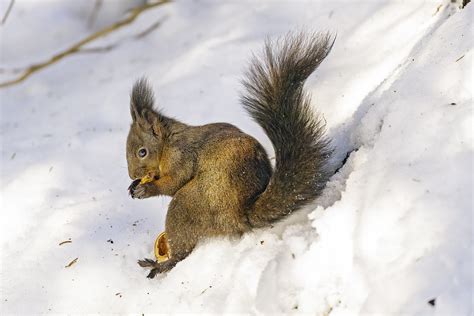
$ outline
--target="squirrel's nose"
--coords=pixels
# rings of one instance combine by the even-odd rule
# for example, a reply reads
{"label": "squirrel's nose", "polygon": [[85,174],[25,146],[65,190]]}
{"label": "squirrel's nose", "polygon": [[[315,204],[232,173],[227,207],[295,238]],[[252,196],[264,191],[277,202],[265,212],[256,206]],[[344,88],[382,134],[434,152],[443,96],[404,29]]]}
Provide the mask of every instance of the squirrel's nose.
{"label": "squirrel's nose", "polygon": [[128,173],[131,180],[135,180],[141,178],[141,176],[139,174],[139,169],[135,168],[129,164],[128,169]]}
{"label": "squirrel's nose", "polygon": [[139,178],[136,173],[137,172],[135,172],[131,170],[129,170],[129,176],[131,180],[135,180]]}

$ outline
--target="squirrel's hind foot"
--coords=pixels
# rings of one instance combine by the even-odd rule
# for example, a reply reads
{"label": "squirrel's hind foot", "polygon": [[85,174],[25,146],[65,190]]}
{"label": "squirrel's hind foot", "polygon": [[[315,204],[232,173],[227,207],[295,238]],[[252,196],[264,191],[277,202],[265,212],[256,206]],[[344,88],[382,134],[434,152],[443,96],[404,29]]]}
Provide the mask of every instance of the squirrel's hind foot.
{"label": "squirrel's hind foot", "polygon": [[146,258],[142,260],[138,260],[138,263],[141,267],[146,268],[152,268],[147,277],[148,278],[152,279],[153,278],[159,273],[159,270],[157,268],[158,262],[154,260]]}
{"label": "squirrel's hind foot", "polygon": [[155,277],[157,273],[158,275],[159,271],[157,268],[154,268],[152,269],[151,270],[147,276],[147,278],[150,278],[151,279]]}
{"label": "squirrel's hind foot", "polygon": [[142,267],[146,268],[148,267],[152,268],[156,267],[157,262],[156,261],[151,259],[146,258],[143,260],[138,260],[138,264]]}
{"label": "squirrel's hind foot", "polygon": [[147,276],[147,278],[154,278],[157,274],[166,272],[170,270],[176,265],[177,261],[171,258],[166,261],[162,262],[158,262],[154,260],[146,258],[142,260],[138,260],[138,264],[142,267],[147,268],[152,268],[150,272]]}

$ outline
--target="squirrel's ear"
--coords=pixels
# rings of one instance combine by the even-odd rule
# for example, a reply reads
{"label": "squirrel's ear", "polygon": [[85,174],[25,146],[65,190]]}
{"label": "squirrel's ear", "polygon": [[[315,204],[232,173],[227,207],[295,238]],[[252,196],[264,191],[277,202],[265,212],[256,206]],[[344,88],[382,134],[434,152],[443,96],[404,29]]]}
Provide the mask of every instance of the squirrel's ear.
{"label": "squirrel's ear", "polygon": [[153,110],[152,109],[148,110],[144,110],[142,113],[142,116],[138,119],[143,122],[140,124],[142,125],[146,128],[152,131],[154,135],[158,137],[162,137],[162,124],[160,115]]}
{"label": "squirrel's ear", "polygon": [[131,95],[130,106],[131,114],[133,121],[137,121],[137,120],[142,114],[146,109],[153,110],[154,98],[153,92],[146,79],[142,78],[138,80],[134,84]]}
{"label": "squirrel's ear", "polygon": [[130,106],[130,111],[133,122],[136,122],[139,115],[139,114],[138,110],[136,106],[131,99]]}
{"label": "squirrel's ear", "polygon": [[134,123],[135,122],[144,129],[151,131],[155,136],[160,137],[162,136],[162,127],[161,118],[160,114],[153,109],[154,99],[153,91],[152,90],[145,78],[141,78],[134,84],[131,95],[130,108],[132,118]]}

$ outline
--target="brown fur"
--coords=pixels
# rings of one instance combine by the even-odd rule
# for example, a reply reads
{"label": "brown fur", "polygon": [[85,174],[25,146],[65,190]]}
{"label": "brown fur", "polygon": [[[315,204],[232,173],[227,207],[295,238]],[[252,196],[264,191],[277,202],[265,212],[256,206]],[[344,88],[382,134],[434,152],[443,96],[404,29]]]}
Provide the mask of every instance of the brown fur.
{"label": "brown fur", "polygon": [[[264,61],[254,60],[244,84],[249,93],[241,99],[249,112],[264,129],[274,145],[276,154],[276,167],[273,171],[266,152],[257,140],[230,124],[220,123],[197,126],[190,126],[165,116],[153,108],[153,94],[145,80],[138,80],[133,89],[131,99],[131,113],[133,121],[127,141],[127,158],[130,177],[135,180],[130,187],[131,197],[140,199],[160,195],[172,196],[166,218],[166,230],[172,258],[162,264],[148,259],[139,261],[140,266],[152,268],[148,278],[172,269],[176,263],[185,258],[200,240],[221,236],[239,236],[255,227],[262,227],[280,219],[313,200],[319,193],[328,179],[327,162],[331,151],[323,137],[323,129],[319,121],[310,111],[309,98],[302,90],[302,84],[329,52],[331,46],[329,36],[296,34],[288,36],[278,44],[267,43]],[[138,183],[146,175],[153,175],[155,180],[145,184]],[[146,149],[146,157],[140,157],[140,149]]]}

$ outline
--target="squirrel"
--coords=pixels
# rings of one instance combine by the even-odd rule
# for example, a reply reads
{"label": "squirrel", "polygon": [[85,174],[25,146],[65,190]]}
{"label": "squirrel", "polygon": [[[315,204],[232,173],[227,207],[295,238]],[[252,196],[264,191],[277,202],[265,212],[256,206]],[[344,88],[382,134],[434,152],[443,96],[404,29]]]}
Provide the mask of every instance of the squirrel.
{"label": "squirrel", "polygon": [[[140,79],[134,84],[131,94],[130,107],[132,122],[127,140],[126,153],[129,176],[133,181],[128,190],[132,198],[141,199],[161,195],[173,196],[168,208],[165,225],[171,256],[167,261],[159,262],[150,259],[138,260],[139,265],[151,269],[147,277],[152,278],[157,274],[171,270],[177,263],[187,257],[199,241],[220,236],[239,236],[253,229],[269,226],[303,207],[318,197],[331,175],[329,160],[333,151],[330,142],[324,134],[324,122],[311,110],[309,94],[303,90],[304,82],[330,52],[335,40],[329,33],[290,33],[276,41],[266,40],[262,57],[253,56],[243,84],[245,91],[241,96],[241,102],[248,113],[263,129],[273,144],[276,161],[273,169],[264,147],[256,139],[230,124],[216,123],[199,126],[191,126],[169,117],[154,107],[154,94],[146,79]],[[140,181],[145,177],[151,180],[147,184]]]}

